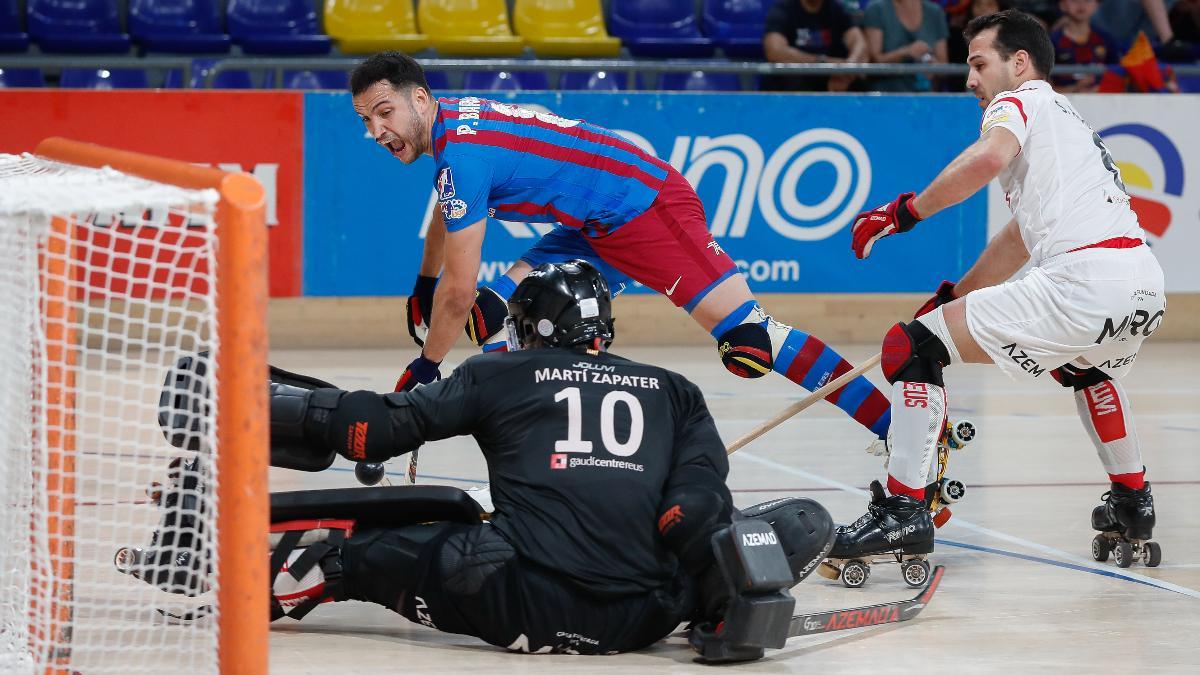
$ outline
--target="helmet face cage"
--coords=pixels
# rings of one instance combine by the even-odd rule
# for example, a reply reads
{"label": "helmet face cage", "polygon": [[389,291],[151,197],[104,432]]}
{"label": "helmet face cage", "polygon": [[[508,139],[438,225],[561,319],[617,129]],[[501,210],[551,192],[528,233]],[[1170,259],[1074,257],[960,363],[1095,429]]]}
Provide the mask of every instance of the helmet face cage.
{"label": "helmet face cage", "polygon": [[574,260],[563,263],[541,265],[534,269],[518,287],[509,301],[510,318],[509,349],[528,348],[542,344],[549,347],[567,347],[599,340],[606,348],[613,338],[613,323],[611,317],[611,302],[606,281],[597,269],[586,261]]}

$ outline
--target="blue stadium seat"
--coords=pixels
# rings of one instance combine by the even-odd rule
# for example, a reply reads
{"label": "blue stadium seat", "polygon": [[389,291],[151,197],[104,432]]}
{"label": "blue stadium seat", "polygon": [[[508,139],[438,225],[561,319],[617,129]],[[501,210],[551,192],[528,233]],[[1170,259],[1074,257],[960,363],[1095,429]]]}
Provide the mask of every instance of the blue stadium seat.
{"label": "blue stadium seat", "polygon": [[17,0],[0,0],[0,52],[22,52],[27,50],[29,45],[29,36],[23,29],[17,4]]}
{"label": "blue stadium seat", "polygon": [[332,43],[329,37],[321,33],[315,4],[307,0],[229,0],[226,17],[229,33],[235,43],[241,46],[244,53],[256,55],[292,55],[325,54],[329,52]]}
{"label": "blue stadium seat", "polygon": [[550,88],[546,74],[541,72],[530,72],[524,71],[512,72],[500,71],[496,72],[480,71],[472,71],[465,74],[463,89],[471,91],[505,91],[546,90]]}
{"label": "blue stadium seat", "polygon": [[64,53],[127,53],[130,48],[130,37],[121,31],[116,0],[27,0],[27,18],[29,35],[42,51]]}
{"label": "blue stadium seat", "polygon": [[104,89],[125,89],[148,88],[148,81],[146,73],[143,69],[110,69],[64,68],[61,74],[59,86],[63,88]]}
{"label": "blue stadium seat", "polygon": [[[624,72],[616,72],[598,71],[592,72],[575,71],[562,73],[559,83],[560,90],[614,91],[621,91],[629,89],[628,82],[628,74]],[[635,74],[634,88],[637,88],[637,79]]]}
{"label": "blue stadium seat", "polygon": [[425,71],[427,83],[436,95],[439,90],[446,90],[450,88],[448,76],[444,72],[436,71]]}
{"label": "blue stadium seat", "polygon": [[[319,70],[284,70],[282,89],[309,90],[348,90],[349,74],[345,71]],[[264,88],[275,88],[275,79],[273,71],[268,71],[264,83]]]}
{"label": "blue stadium seat", "polygon": [[743,58],[764,58],[762,43],[766,15],[772,4],[767,0],[704,0],[702,10],[702,23],[705,34],[724,50],[725,56]]}
{"label": "blue stadium seat", "polygon": [[1200,75],[1179,75],[1177,78],[1177,82],[1182,93],[1200,93]]}
{"label": "blue stadium seat", "polygon": [[43,75],[40,69],[32,68],[0,68],[0,88],[33,87],[44,87],[44,82]]}
{"label": "blue stadium seat", "polygon": [[692,91],[741,91],[740,77],[733,73],[706,73],[698,70],[689,72],[669,72],[662,75],[659,88],[663,90]]}
{"label": "blue stadium seat", "polygon": [[[251,89],[255,88],[250,71],[244,70],[222,70],[215,75],[212,86],[213,89]],[[205,78],[220,59],[203,58],[193,60],[192,64],[190,84],[190,88],[205,88]],[[182,88],[182,72],[178,69],[166,72],[163,88]]]}
{"label": "blue stadium seat", "polygon": [[218,0],[129,0],[128,27],[134,42],[147,51],[174,53],[228,53],[231,43],[230,37],[223,32]]}
{"label": "blue stadium seat", "polygon": [[610,17],[608,26],[610,33],[620,38],[631,54],[638,56],[670,58],[689,58],[712,56],[715,50],[712,40],[701,35],[698,29],[695,14],[693,0],[611,0],[609,6]]}

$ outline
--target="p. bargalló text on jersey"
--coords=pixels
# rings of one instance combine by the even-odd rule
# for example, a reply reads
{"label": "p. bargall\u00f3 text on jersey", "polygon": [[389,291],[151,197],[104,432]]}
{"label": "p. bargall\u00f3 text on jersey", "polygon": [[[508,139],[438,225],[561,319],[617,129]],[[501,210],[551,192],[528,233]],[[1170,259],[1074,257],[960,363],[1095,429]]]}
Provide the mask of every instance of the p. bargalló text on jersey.
{"label": "p. bargall\u00f3 text on jersey", "polygon": [[623,375],[614,373],[555,368],[542,368],[534,371],[535,383],[546,381],[590,382],[596,384],[608,384],[626,387],[634,387],[650,389],[659,389],[659,379],[652,377]]}

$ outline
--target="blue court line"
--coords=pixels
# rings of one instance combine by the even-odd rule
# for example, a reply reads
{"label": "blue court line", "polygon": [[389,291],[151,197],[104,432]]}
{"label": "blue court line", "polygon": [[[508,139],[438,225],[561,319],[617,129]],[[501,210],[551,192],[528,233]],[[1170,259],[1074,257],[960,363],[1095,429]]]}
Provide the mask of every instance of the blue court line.
{"label": "blue court line", "polygon": [[1121,580],[1179,593],[1180,592],[1170,588],[1165,588],[1149,581],[1132,577],[1109,571],[1091,568],[1067,562],[995,548],[938,538],[934,541],[938,544],[972,550],[1044,564]]}
{"label": "blue court line", "polygon": [[[482,480],[463,477],[447,476],[443,476],[430,474],[418,473],[417,477],[422,479],[472,483],[477,484],[487,484],[489,480]],[[353,467],[329,467],[328,471],[349,472],[353,472]],[[406,472],[401,471],[399,472],[386,472],[385,476],[397,477],[402,479],[406,477]]]}

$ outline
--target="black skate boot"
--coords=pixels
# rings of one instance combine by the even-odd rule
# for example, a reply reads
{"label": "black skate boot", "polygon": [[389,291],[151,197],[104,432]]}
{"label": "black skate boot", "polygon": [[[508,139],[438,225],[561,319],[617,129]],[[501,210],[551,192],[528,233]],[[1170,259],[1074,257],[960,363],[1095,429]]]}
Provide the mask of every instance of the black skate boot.
{"label": "black skate boot", "polygon": [[117,569],[168,592],[194,596],[202,594],[210,588],[209,577],[212,572],[211,553],[214,547],[206,526],[213,516],[206,494],[211,477],[204,461],[197,455],[187,459],[175,457],[168,467],[168,485],[155,484],[149,492],[150,499],[160,508],[161,518],[146,547],[128,547],[119,549],[113,559]]}
{"label": "black skate boot", "polygon": [[830,579],[840,579],[845,586],[855,588],[862,586],[869,577],[871,562],[895,562],[900,564],[904,580],[911,587],[922,587],[928,579],[929,566],[925,559],[934,548],[934,526],[928,506],[922,501],[905,495],[886,496],[880,482],[872,481],[871,488],[872,500],[867,513],[852,524],[838,528],[835,542],[827,560],[820,566],[819,573]]}
{"label": "black skate boot", "polygon": [[1091,518],[1093,528],[1101,532],[1092,541],[1092,555],[1095,560],[1102,562],[1107,560],[1111,551],[1118,566],[1126,569],[1139,557],[1147,567],[1157,567],[1161,561],[1161,549],[1157,543],[1150,541],[1155,523],[1155,513],[1150,483],[1146,482],[1142,490],[1135,490],[1118,483],[1112,483],[1111,489],[1102,496],[1104,503],[1094,508]]}

